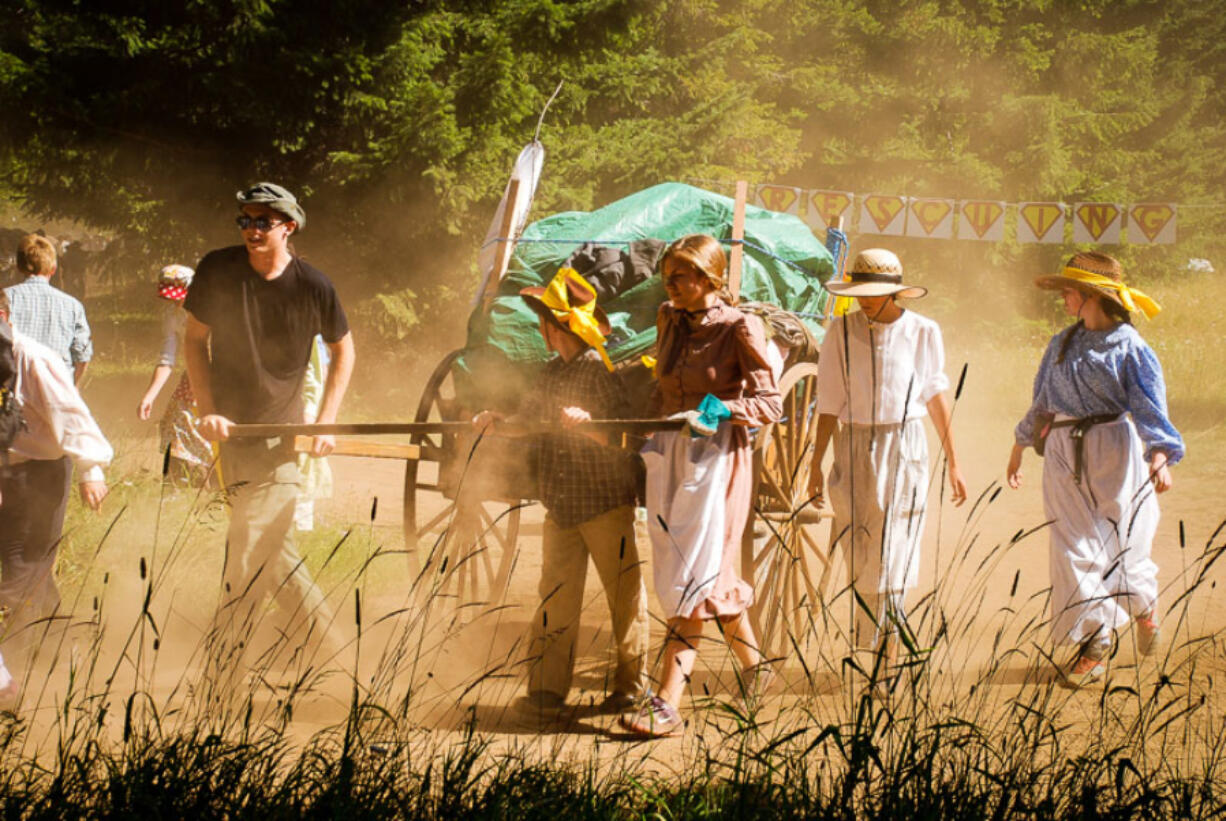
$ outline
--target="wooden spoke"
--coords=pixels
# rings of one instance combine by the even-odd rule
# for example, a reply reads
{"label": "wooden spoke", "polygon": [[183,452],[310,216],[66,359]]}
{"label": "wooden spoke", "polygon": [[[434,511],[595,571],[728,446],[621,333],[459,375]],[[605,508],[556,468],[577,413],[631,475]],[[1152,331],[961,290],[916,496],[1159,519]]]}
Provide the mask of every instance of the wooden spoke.
{"label": "wooden spoke", "polygon": [[[438,582],[440,591],[449,596],[457,607],[476,602],[498,604],[505,596],[514,562],[521,512],[520,500],[501,499],[489,492],[483,455],[488,453],[487,461],[498,457],[481,441],[474,450],[475,437],[439,433],[411,437],[411,443],[422,446],[424,460],[437,460],[438,478],[428,489],[418,486],[422,460],[406,460],[404,499],[404,526],[406,546],[415,572],[420,547],[427,547],[424,537],[441,525],[446,527],[436,556],[437,567],[447,566]],[[456,351],[443,358],[428,380],[414,418],[416,422],[455,421],[468,418],[471,411],[460,406],[454,379],[454,366],[462,351]],[[424,504],[428,493],[442,493],[445,503],[439,513]]]}
{"label": "wooden spoke", "polygon": [[[817,554],[828,574],[830,561],[815,530],[825,521],[807,506],[809,481],[816,439],[817,417],[815,406],[818,365],[806,362],[791,366],[780,379],[780,391],[783,396],[784,419],[759,433],[755,448],[757,476],[755,508],[760,521],[747,530],[742,559],[744,567],[750,569],[757,594],[752,612],[760,644],[769,657],[780,657],[792,651],[789,636],[800,638],[809,628],[808,610],[819,601],[822,584],[814,585],[807,554]],[[766,533],[765,538],[753,539],[753,532]]]}
{"label": "wooden spoke", "polygon": [[450,520],[454,513],[455,509],[454,503],[449,503],[444,509],[419,528],[415,528],[415,534],[418,540],[427,533],[434,531],[437,526],[445,520]]}

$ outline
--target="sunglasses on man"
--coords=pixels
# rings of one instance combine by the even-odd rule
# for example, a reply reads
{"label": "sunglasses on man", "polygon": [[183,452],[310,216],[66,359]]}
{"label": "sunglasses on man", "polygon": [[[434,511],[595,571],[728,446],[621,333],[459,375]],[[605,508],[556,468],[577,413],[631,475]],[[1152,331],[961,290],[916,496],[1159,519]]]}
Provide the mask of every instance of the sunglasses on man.
{"label": "sunglasses on man", "polygon": [[272,220],[265,216],[253,217],[243,214],[236,217],[235,222],[241,230],[247,230],[254,227],[257,231],[266,232],[272,228],[286,223],[286,220]]}

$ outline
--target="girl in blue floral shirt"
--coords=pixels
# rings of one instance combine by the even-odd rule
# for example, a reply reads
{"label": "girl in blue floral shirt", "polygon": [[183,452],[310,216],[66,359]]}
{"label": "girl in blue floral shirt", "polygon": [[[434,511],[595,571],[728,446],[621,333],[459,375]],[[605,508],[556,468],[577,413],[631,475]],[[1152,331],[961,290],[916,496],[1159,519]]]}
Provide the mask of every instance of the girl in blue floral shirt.
{"label": "girl in blue floral shirt", "polygon": [[1079,321],[1051,339],[1035,378],[1032,405],[1017,427],[1006,476],[1011,487],[1020,487],[1022,453],[1032,443],[1045,458],[1043,473],[1044,506],[1050,525],[1052,636],[1057,645],[1077,645],[1077,654],[1061,671],[1063,683],[1078,688],[1101,678],[1114,631],[1135,619],[1137,649],[1147,656],[1159,647],[1157,567],[1149,556],[1159,517],[1156,495],[1171,488],[1170,468],[1184,456],[1183,439],[1168,418],[1165,386],[1159,360],[1130,322],[1130,311],[1141,310],[1150,318],[1160,310],[1151,298],[1123,283],[1120,263],[1106,254],[1087,252],[1072,256],[1060,274],[1036,279],[1038,287],[1061,291],[1067,312]]}

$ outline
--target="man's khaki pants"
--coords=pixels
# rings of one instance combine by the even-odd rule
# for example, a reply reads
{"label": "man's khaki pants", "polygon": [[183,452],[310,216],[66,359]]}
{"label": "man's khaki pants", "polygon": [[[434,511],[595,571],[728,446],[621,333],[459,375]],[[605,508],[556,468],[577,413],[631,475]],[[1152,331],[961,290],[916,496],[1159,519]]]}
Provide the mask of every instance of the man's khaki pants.
{"label": "man's khaki pants", "polygon": [[[237,659],[248,655],[242,651],[263,618],[263,602],[270,596],[276,604],[275,629],[289,640],[276,654],[281,665],[297,651],[327,646],[334,614],[294,547],[292,524],[299,491],[299,470],[294,453],[276,440],[255,440],[250,442],[226,443],[222,448],[222,468],[232,507],[217,624],[223,638],[236,643]],[[246,663],[262,664],[260,660],[247,656]]]}
{"label": "man's khaki pants", "polygon": [[[617,663],[611,691],[636,697],[645,693],[648,640],[646,593],[635,541],[633,507],[621,506],[571,528],[560,528],[550,515],[544,521],[542,571],[539,590],[542,600],[533,621],[528,694],[547,692],[565,698],[571,686],[589,556],[599,573],[611,614],[613,643],[616,647]],[[605,647],[589,648],[599,654]]]}

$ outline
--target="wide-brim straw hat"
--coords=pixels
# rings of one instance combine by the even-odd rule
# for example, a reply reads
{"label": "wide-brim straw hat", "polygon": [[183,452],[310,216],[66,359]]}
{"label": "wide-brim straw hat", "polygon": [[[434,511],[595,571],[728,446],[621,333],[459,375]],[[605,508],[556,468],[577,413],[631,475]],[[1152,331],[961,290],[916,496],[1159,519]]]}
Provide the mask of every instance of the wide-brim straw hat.
{"label": "wide-brim straw hat", "polygon": [[[1151,315],[1138,295],[1147,300],[1144,294],[1123,284],[1122,267],[1118,260],[1108,255],[1095,252],[1080,252],[1067,261],[1061,273],[1036,277],[1035,284],[1040,288],[1050,290],[1061,290],[1067,287],[1075,288],[1083,292],[1109,299],[1129,311],[1141,310]],[[1105,284],[1098,284],[1084,281],[1087,275],[1103,277],[1121,285],[1115,287]]]}
{"label": "wide-brim straw hat", "polygon": [[928,291],[925,287],[904,284],[902,264],[893,252],[883,249],[867,249],[856,255],[845,281],[825,284],[826,290],[839,296],[859,297],[897,296],[905,298],[917,298],[925,296]]}
{"label": "wide-brim straw hat", "polygon": [[[529,307],[539,316],[560,329],[571,332],[570,327],[559,319],[554,310],[542,300],[546,292],[546,287],[535,286],[522,289],[519,293]],[[561,270],[558,275],[565,276],[565,288],[568,306],[578,308],[595,301],[594,290],[585,289],[577,280],[578,274],[571,276],[563,274]],[[600,306],[596,304],[593,311],[593,317],[596,321],[601,334],[607,336],[611,333],[612,327],[606,314]]]}

